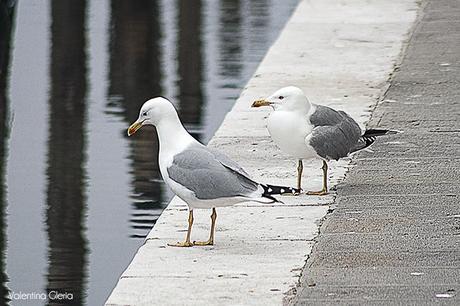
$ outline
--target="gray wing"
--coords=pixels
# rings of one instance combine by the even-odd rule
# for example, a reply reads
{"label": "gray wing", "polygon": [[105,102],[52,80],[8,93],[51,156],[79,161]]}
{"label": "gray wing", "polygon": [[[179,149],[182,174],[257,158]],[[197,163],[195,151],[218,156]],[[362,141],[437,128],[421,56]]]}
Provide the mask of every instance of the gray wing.
{"label": "gray wing", "polygon": [[217,160],[225,166],[242,175],[250,179],[250,177],[248,173],[239,165],[224,154],[218,151],[211,148],[205,148],[209,151],[214,155]]}
{"label": "gray wing", "polygon": [[168,174],[171,179],[194,192],[196,197],[200,199],[213,199],[225,197],[248,196],[258,189],[258,184],[250,179],[238,165],[225,155],[200,145],[193,145],[175,156],[171,166],[167,168]]}
{"label": "gray wing", "polygon": [[315,105],[316,109],[309,119],[314,128],[308,140],[309,144],[314,148],[318,155],[328,160],[333,159],[337,160],[348,155],[358,144],[361,134],[361,130],[358,124],[346,113],[342,111],[337,111],[328,107],[319,105]]}

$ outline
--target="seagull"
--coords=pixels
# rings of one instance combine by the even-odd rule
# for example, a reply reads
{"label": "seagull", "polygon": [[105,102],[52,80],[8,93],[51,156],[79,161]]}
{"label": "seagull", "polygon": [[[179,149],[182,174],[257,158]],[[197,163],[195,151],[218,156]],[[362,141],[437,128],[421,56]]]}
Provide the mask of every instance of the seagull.
{"label": "seagull", "polygon": [[298,160],[297,173],[297,189],[301,190],[301,180],[303,168],[303,159],[309,159],[314,158],[322,160],[323,180],[323,188],[319,191],[308,191],[308,195],[328,195],[327,177],[328,161],[333,160],[338,160],[355,152],[366,148],[373,144],[376,137],[395,133],[399,131],[380,129],[368,129],[363,132],[355,120],[343,111],[338,111],[326,106],[310,103],[302,90],[294,86],[288,86],[280,89],[266,99],[253,101],[252,107],[271,106],[274,110],[267,119],[267,128],[273,140],[281,150]]}
{"label": "seagull", "polygon": [[[217,216],[216,207],[230,206],[241,202],[252,201],[268,204],[279,201],[271,195],[296,193],[300,192],[295,188],[261,184],[254,181],[243,168],[224,154],[216,150],[206,147],[191,136],[183,126],[174,107],[170,101],[162,97],[156,97],[145,102],[141,108],[138,119],[127,129],[128,136],[132,135],[144,125],[155,125],[159,140],[159,161],[160,171],[165,182],[179,198],[186,202],[189,208],[188,227],[187,234],[184,242],[167,245],[179,247],[190,247],[196,245],[213,245],[215,226]],[[193,209],[212,209],[210,235],[208,241],[190,241],[193,222]]]}

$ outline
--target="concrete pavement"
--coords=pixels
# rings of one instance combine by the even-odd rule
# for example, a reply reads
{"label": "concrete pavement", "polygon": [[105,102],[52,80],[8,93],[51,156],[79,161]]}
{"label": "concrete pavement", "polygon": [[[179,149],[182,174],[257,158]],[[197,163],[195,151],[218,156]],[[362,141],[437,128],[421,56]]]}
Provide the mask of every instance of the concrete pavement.
{"label": "concrete pavement", "polygon": [[460,305],[460,2],[456,0],[432,0],[423,3],[423,10],[401,63],[392,78],[390,87],[374,112],[368,126],[404,130],[402,134],[379,139],[372,148],[374,153],[362,152],[353,158],[353,166],[346,178],[338,187],[334,211],[326,216],[320,228],[320,234],[304,269],[301,284],[291,304],[300,305],[340,305],[369,304],[392,305],[419,305],[439,303],[453,305]]}

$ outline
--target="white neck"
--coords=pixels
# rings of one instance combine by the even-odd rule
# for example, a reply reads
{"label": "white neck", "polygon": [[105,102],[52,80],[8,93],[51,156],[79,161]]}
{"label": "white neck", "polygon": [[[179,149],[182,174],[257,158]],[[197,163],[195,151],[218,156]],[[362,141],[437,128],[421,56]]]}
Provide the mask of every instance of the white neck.
{"label": "white neck", "polygon": [[181,151],[192,143],[197,141],[185,130],[178,117],[176,113],[174,116],[171,116],[162,120],[156,125],[157,133],[159,138],[160,148],[160,154],[174,154]]}
{"label": "white neck", "polygon": [[298,109],[302,111],[302,112],[306,114],[311,110],[312,106],[309,100],[305,97],[301,97],[302,101],[303,99],[302,103],[298,103],[297,105]]}

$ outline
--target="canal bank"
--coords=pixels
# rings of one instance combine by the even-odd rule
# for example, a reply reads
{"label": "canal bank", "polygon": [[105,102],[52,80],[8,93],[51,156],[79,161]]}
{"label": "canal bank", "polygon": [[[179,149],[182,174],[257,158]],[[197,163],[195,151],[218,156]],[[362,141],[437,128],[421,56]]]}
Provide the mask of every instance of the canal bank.
{"label": "canal bank", "polygon": [[[249,107],[254,99],[266,96],[282,86],[293,85],[301,87],[313,102],[348,111],[362,126],[368,121],[371,111],[388,86],[388,81],[416,16],[418,7],[415,1],[301,1],[279,38],[270,49],[251,80],[211,141],[209,145],[225,152],[239,163],[257,180],[262,182],[293,185],[295,181],[295,162],[282,154],[269,139],[264,120],[268,110],[254,110]],[[121,278],[108,300],[106,305],[205,304],[270,304],[281,304],[286,296],[297,284],[303,267],[318,234],[318,224],[328,211],[335,197],[335,192],[325,197],[302,196],[298,197],[283,197],[284,205],[263,206],[252,203],[218,210],[216,241],[215,246],[180,249],[168,247],[166,243],[183,239],[186,227],[187,208],[183,202],[175,197],[163,213]],[[320,163],[308,161],[304,166],[304,189],[314,189],[321,185]],[[198,240],[206,238],[209,225],[209,211],[197,211],[192,238]],[[330,182],[332,187],[342,180],[349,165],[349,160],[331,164]]]}

